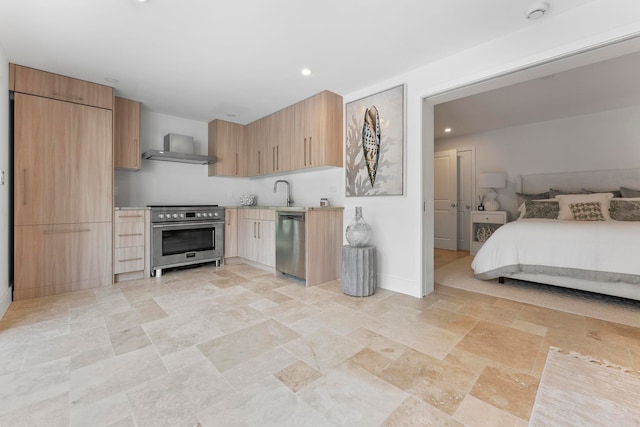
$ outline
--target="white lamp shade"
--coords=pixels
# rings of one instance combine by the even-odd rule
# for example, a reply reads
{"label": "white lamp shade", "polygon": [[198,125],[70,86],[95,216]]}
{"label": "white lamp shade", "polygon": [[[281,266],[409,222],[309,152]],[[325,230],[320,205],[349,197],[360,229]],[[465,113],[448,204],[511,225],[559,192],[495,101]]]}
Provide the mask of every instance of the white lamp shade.
{"label": "white lamp shade", "polygon": [[479,188],[506,188],[506,173],[481,173],[479,177]]}

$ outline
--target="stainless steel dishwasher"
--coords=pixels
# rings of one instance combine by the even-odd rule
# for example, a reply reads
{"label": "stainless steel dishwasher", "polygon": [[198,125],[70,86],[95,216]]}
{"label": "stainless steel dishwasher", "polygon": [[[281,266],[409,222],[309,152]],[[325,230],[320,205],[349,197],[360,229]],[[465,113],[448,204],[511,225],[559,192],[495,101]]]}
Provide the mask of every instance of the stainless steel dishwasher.
{"label": "stainless steel dishwasher", "polygon": [[289,212],[283,211],[278,213],[276,227],[276,270],[283,273],[302,279],[306,279],[306,270],[305,255],[306,249],[305,228],[306,212]]}

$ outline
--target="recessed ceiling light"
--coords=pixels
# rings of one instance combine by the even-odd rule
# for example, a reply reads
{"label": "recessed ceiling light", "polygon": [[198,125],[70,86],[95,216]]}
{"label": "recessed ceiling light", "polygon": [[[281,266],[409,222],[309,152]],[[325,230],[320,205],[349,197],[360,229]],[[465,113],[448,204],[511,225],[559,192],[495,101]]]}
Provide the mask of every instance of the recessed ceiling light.
{"label": "recessed ceiling light", "polygon": [[444,131],[445,133],[449,133],[452,132],[452,128],[445,128]]}
{"label": "recessed ceiling light", "polygon": [[548,2],[535,2],[526,10],[525,15],[528,20],[536,20],[542,18],[549,10],[550,6]]}
{"label": "recessed ceiling light", "polygon": [[312,72],[311,71],[309,68],[304,68],[301,70],[301,74],[304,76],[310,76]]}
{"label": "recessed ceiling light", "polygon": [[109,83],[114,84],[120,83],[118,82],[120,81],[114,78],[109,77],[105,77],[104,80]]}
{"label": "recessed ceiling light", "polygon": [[137,0],[138,2],[142,3],[146,3],[150,0]]}

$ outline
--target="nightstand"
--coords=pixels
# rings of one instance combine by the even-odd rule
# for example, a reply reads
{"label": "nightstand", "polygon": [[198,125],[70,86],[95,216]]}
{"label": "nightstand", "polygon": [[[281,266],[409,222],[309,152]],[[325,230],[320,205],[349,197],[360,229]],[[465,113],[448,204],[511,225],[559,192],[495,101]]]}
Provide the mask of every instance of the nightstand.
{"label": "nightstand", "polygon": [[470,254],[475,255],[486,240],[495,230],[507,222],[507,211],[471,211],[471,225],[470,230],[471,234],[470,239]]}

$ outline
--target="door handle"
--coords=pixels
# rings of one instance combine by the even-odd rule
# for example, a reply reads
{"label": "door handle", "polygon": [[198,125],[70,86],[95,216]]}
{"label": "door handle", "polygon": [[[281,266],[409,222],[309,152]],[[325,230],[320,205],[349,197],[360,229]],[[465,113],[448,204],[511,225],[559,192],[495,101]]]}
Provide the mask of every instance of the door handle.
{"label": "door handle", "polygon": [[253,225],[254,231],[253,235],[254,233],[254,240],[256,237],[256,233],[257,235],[256,230],[257,226],[255,225],[258,223],[254,222]]}
{"label": "door handle", "polygon": [[466,209],[470,209],[470,206],[468,205],[466,205]]}
{"label": "door handle", "polygon": [[260,222],[256,223],[258,224],[258,239],[262,238],[261,237],[261,224]]}
{"label": "door handle", "polygon": [[451,208],[455,208],[456,206],[456,204],[454,203],[450,205]]}
{"label": "door handle", "polygon": [[312,147],[311,149],[312,142],[312,138],[310,135],[309,140],[309,165],[312,165]]}

